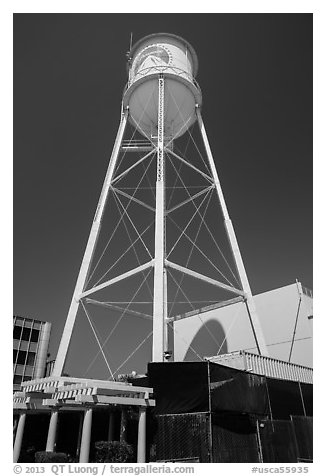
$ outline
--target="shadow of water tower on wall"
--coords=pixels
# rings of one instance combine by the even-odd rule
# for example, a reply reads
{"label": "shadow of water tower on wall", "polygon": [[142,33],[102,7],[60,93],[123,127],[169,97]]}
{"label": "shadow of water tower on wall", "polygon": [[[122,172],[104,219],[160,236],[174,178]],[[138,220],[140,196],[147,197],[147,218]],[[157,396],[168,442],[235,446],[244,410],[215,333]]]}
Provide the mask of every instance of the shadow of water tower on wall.
{"label": "shadow of water tower on wall", "polygon": [[[211,319],[202,325],[193,338],[191,342],[187,352],[184,358],[184,361],[195,361],[200,360],[199,356],[204,357],[205,356],[213,356],[218,354],[223,354],[228,352],[228,347],[226,337],[226,335],[222,326],[219,322],[213,319]],[[198,357],[192,349],[196,350]]]}

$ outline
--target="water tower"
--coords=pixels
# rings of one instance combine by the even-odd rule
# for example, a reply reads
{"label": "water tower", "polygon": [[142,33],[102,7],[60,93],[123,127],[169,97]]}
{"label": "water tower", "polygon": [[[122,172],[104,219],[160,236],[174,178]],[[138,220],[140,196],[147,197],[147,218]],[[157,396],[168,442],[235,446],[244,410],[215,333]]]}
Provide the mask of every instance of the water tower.
{"label": "water tower", "polygon": [[[174,270],[229,292],[243,300],[247,308],[251,327],[259,353],[267,355],[267,350],[234,230],[228,212],[201,114],[202,96],[201,91],[195,79],[198,68],[198,60],[194,48],[181,37],[168,33],[151,34],[137,42],[128,54],[128,81],[122,99],[121,120],[89,236],[56,359],[53,375],[58,376],[62,374],[79,306],[91,295],[98,291],[129,278],[148,269],[153,269],[153,330],[152,359],[155,363],[164,361],[168,355],[167,310],[167,269]],[[166,207],[166,182],[165,171],[167,153],[177,162],[189,167],[209,182],[209,189],[213,191],[224,221],[225,230],[236,268],[240,285],[236,287],[187,267],[167,259],[166,250],[166,218],[169,211]],[[149,156],[154,156],[156,161],[155,206],[153,210],[155,217],[154,237],[155,251],[151,259],[95,286],[88,288],[87,282],[109,192],[122,175],[132,174],[137,166],[147,160]],[[198,128],[204,148],[207,162],[207,173],[199,169],[183,156],[174,150],[174,145],[189,129],[194,123],[198,123]],[[144,153],[140,159],[135,161],[121,173],[117,173],[117,162],[122,153],[133,150]],[[126,140],[125,135],[127,123],[140,133],[145,140]],[[191,197],[178,205],[179,208],[195,197]],[[147,205],[138,199],[139,204]],[[137,200],[132,195],[130,200]]]}

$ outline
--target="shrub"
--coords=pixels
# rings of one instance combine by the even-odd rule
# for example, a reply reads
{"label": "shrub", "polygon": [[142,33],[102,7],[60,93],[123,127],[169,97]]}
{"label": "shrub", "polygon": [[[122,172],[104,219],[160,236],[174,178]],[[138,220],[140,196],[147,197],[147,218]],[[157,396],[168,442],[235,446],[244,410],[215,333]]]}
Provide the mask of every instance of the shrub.
{"label": "shrub", "polygon": [[100,463],[111,462],[116,463],[133,462],[134,458],[134,451],[133,446],[126,443],[127,442],[113,441],[99,441],[95,443],[95,462]]}
{"label": "shrub", "polygon": [[66,453],[61,452],[41,451],[40,451],[35,453],[35,463],[66,463],[70,462],[70,458],[69,457]]}

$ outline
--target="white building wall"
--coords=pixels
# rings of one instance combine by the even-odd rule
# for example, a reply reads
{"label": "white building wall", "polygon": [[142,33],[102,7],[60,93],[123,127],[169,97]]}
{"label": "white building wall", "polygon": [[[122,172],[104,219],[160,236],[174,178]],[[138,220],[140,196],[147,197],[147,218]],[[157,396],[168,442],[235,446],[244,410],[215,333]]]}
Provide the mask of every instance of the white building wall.
{"label": "white building wall", "polygon": [[[312,297],[303,294],[300,282],[260,294],[254,296],[257,311],[268,348],[270,356],[285,361],[289,359],[291,344],[297,318],[297,325],[292,353],[291,362],[312,367],[312,318]],[[174,323],[174,361],[197,360],[195,352],[191,351],[190,346],[201,356],[208,356],[241,350],[248,350],[257,354],[257,350],[246,307],[244,303],[237,303],[229,306],[209,311],[179,320]],[[205,339],[199,337],[205,335]]]}

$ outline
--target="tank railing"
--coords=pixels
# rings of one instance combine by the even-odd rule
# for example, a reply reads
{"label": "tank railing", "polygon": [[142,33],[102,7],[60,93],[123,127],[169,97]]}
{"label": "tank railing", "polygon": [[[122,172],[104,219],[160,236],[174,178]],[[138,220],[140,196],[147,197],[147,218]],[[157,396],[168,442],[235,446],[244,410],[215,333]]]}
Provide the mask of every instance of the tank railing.
{"label": "tank railing", "polygon": [[129,146],[153,146],[152,142],[150,140],[144,139],[131,139],[129,140],[127,139],[122,141],[122,147]]}
{"label": "tank railing", "polygon": [[128,87],[136,81],[149,74],[153,74],[165,72],[173,72],[177,76],[183,77],[196,86],[200,91],[200,87],[194,77],[185,70],[174,66],[168,65],[166,66],[152,66],[148,68],[143,69],[135,74],[129,78],[127,86]]}
{"label": "tank railing", "polygon": [[[133,150],[142,151],[146,151],[155,150],[155,149],[157,145],[157,136],[151,135],[151,140],[141,139],[129,139],[123,140],[121,146],[122,150],[132,151]],[[173,150],[173,137],[171,136],[165,136],[164,139],[167,142],[169,142],[169,150]]]}
{"label": "tank railing", "polygon": [[123,140],[122,144],[121,145],[122,150],[132,152],[132,151],[145,152],[153,150],[155,150],[155,144],[149,140],[143,139],[131,139],[129,140]]}

